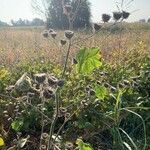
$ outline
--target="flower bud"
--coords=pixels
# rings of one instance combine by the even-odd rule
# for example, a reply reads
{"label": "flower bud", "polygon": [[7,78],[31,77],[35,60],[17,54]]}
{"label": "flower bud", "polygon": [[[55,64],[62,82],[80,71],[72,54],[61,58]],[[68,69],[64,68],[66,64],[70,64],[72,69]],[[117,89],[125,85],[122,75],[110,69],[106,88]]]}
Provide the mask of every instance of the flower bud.
{"label": "flower bud", "polygon": [[66,32],[65,30],[65,35],[67,39],[71,39],[74,35],[74,32],[69,30],[67,30]]}
{"label": "flower bud", "polygon": [[102,14],[102,19],[104,23],[109,21],[111,17],[110,15],[106,14]]}

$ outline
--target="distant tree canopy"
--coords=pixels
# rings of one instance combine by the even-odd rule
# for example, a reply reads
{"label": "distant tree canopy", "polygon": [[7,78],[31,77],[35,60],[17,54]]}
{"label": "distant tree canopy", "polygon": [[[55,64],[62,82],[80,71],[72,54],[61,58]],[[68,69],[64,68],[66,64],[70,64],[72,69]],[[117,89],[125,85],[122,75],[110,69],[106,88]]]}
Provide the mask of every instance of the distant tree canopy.
{"label": "distant tree canopy", "polygon": [[0,21],[0,27],[10,26],[5,22]]}
{"label": "distant tree canopy", "polygon": [[[91,14],[90,6],[90,2],[87,0],[41,0],[43,2],[44,1],[45,1],[46,8],[44,5],[44,7],[46,14],[47,24],[46,24],[48,28],[57,28],[61,29],[76,28],[81,28],[87,26],[89,26],[90,22]],[[36,8],[37,10],[38,6],[34,6],[34,8]],[[39,2],[40,0],[36,0]],[[66,10],[68,11],[70,12],[66,12]],[[40,11],[39,8],[38,10]]]}
{"label": "distant tree canopy", "polygon": [[14,26],[43,26],[45,24],[43,20],[38,18],[34,18],[32,21],[26,20],[24,20],[20,18],[20,19],[16,21],[12,20],[11,19],[11,24]]}
{"label": "distant tree canopy", "polygon": [[146,21],[149,23],[150,23],[150,18]]}

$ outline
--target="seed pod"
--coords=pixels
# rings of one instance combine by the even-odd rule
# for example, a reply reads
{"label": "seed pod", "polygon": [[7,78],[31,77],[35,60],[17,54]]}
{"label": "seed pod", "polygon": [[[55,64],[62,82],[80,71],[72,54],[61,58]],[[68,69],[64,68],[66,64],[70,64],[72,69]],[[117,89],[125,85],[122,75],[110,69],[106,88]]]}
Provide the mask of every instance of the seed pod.
{"label": "seed pod", "polygon": [[65,30],[65,35],[67,39],[71,39],[74,35],[74,32],[69,30],[67,30],[66,32]]}
{"label": "seed pod", "polygon": [[102,19],[104,23],[109,21],[111,17],[110,15],[106,14],[102,14]]}
{"label": "seed pod", "polygon": [[70,113],[66,113],[65,115],[65,119],[69,119],[71,115]]}
{"label": "seed pod", "polygon": [[63,87],[65,82],[62,78],[60,81],[59,79],[57,84],[59,87]]}
{"label": "seed pod", "polygon": [[50,33],[51,36],[54,40],[56,38],[57,34],[58,33],[54,31]]}
{"label": "seed pod", "polygon": [[58,84],[58,79],[53,76],[49,76],[48,79],[49,86],[53,86]]}
{"label": "seed pod", "polygon": [[44,88],[43,95],[46,99],[48,99],[55,97],[54,96],[54,91],[50,88],[46,88],[45,90]]}
{"label": "seed pod", "polygon": [[127,80],[123,80],[124,85],[129,86],[130,86],[130,82]]}
{"label": "seed pod", "polygon": [[113,16],[114,20],[119,21],[117,20],[121,19],[122,15],[122,13],[120,12],[113,12]]}
{"label": "seed pod", "polygon": [[95,31],[99,31],[100,30],[102,26],[100,24],[94,23],[94,27]]}
{"label": "seed pod", "polygon": [[66,114],[67,110],[66,108],[62,107],[60,109],[60,113],[62,114]]}
{"label": "seed pod", "polygon": [[40,150],[46,150],[46,145],[41,145],[40,148]]}
{"label": "seed pod", "polygon": [[49,29],[49,33],[52,33],[54,30],[53,29]]}
{"label": "seed pod", "polygon": [[49,135],[46,133],[42,133],[41,138],[45,140],[47,139]]}
{"label": "seed pod", "polygon": [[95,95],[95,91],[92,89],[90,89],[89,93],[92,97],[93,96]]}
{"label": "seed pod", "polygon": [[66,44],[68,42],[66,40],[62,39],[60,42],[62,46]]}
{"label": "seed pod", "polygon": [[77,60],[76,60],[74,57],[72,61],[74,65],[78,64]]}
{"label": "seed pod", "polygon": [[122,14],[123,19],[127,19],[130,15],[130,13],[125,11],[123,11]]}
{"label": "seed pod", "polygon": [[65,144],[66,150],[72,150],[74,145],[70,142],[68,142]]}
{"label": "seed pod", "polygon": [[44,38],[48,38],[49,34],[48,35],[48,31],[44,31],[42,34]]}
{"label": "seed pod", "polygon": [[44,73],[41,73],[33,75],[35,76],[35,79],[37,83],[42,84],[46,79],[46,74]]}

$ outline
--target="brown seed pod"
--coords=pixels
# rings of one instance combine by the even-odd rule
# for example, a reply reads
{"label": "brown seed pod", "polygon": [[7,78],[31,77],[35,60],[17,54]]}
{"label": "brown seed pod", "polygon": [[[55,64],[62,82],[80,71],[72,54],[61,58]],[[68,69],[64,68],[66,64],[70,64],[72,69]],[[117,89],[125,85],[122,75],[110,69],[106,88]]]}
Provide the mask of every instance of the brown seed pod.
{"label": "brown seed pod", "polygon": [[102,19],[104,23],[109,21],[111,17],[110,15],[106,14],[102,14]]}
{"label": "brown seed pod", "polygon": [[127,19],[130,15],[130,13],[125,11],[123,11],[122,14],[123,19]]}
{"label": "brown seed pod", "polygon": [[73,57],[72,62],[74,65],[78,64],[78,61],[74,58]]}
{"label": "brown seed pod", "polygon": [[120,12],[113,12],[113,16],[114,20],[119,21],[117,20],[121,19],[122,15],[122,13]]}
{"label": "brown seed pod", "polygon": [[46,74],[44,73],[41,73],[33,75],[35,76],[35,79],[37,83],[42,84],[46,79]]}
{"label": "brown seed pod", "polygon": [[40,150],[46,150],[47,146],[46,148],[46,145],[41,145],[40,148]]}
{"label": "brown seed pod", "polygon": [[62,46],[66,44],[68,42],[64,39],[63,38],[60,42]]}
{"label": "brown seed pod", "polygon": [[54,91],[50,88],[46,88],[45,90],[44,88],[43,95],[46,99],[48,99],[55,97],[54,96]]}
{"label": "brown seed pod", "polygon": [[53,76],[49,76],[48,79],[49,86],[52,86],[57,85],[58,81],[58,79]]}
{"label": "brown seed pod", "polygon": [[57,34],[58,33],[54,31],[50,33],[51,36],[54,40],[56,38]]}
{"label": "brown seed pod", "polygon": [[65,83],[65,82],[62,78],[60,81],[59,79],[57,84],[59,87],[63,87]]}
{"label": "brown seed pod", "polygon": [[72,150],[74,146],[71,142],[68,142],[65,144],[66,150]]}
{"label": "brown seed pod", "polygon": [[42,133],[41,138],[45,140],[47,139],[49,135],[46,133]]}
{"label": "brown seed pod", "polygon": [[67,30],[66,32],[65,30],[65,35],[67,39],[71,39],[74,35],[74,32],[69,30]]}
{"label": "brown seed pod", "polygon": [[66,114],[67,110],[66,108],[62,107],[60,109],[60,113],[62,114]]}
{"label": "brown seed pod", "polygon": [[49,29],[49,33],[52,33],[54,30],[53,29]]}
{"label": "brown seed pod", "polygon": [[44,31],[42,34],[44,38],[48,38],[49,34],[48,35],[48,31]]}
{"label": "brown seed pod", "polygon": [[99,31],[100,30],[102,26],[100,24],[94,23],[94,27],[95,31]]}

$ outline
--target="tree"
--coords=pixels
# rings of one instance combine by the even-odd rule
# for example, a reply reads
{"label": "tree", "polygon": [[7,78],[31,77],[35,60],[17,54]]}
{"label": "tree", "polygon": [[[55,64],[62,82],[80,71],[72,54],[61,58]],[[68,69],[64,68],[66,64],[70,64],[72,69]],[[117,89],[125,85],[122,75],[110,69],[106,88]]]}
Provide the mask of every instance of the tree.
{"label": "tree", "polygon": [[150,23],[150,18],[146,21],[149,23]]}
{"label": "tree", "polygon": [[0,21],[0,27],[3,27],[10,26],[5,22]]}
{"label": "tree", "polygon": [[41,10],[38,4],[36,7],[34,3],[34,8],[40,12],[44,13],[45,17],[46,15],[47,23],[47,27],[50,28],[68,29],[77,28],[83,28],[81,27],[89,26],[90,22],[91,12],[90,8],[90,4],[88,0],[40,0],[43,2],[39,4],[44,4],[44,7],[45,11]]}

